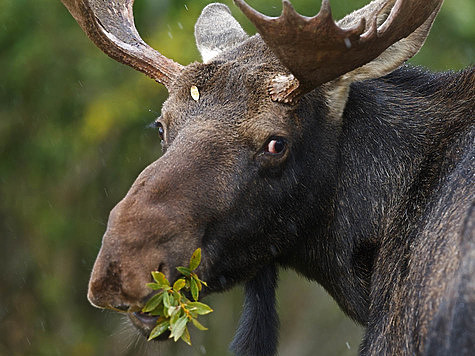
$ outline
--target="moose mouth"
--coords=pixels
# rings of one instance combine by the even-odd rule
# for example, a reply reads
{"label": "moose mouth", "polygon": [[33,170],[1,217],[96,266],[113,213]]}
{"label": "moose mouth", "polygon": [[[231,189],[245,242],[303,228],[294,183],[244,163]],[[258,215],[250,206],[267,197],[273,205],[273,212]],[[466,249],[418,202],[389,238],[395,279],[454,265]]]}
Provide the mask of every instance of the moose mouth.
{"label": "moose mouth", "polygon": [[[138,312],[128,313],[129,318],[134,326],[139,330],[142,335],[148,338],[150,334],[153,329],[157,324],[158,316],[152,316],[146,313]],[[153,340],[159,341],[167,339],[169,335],[168,331]]]}

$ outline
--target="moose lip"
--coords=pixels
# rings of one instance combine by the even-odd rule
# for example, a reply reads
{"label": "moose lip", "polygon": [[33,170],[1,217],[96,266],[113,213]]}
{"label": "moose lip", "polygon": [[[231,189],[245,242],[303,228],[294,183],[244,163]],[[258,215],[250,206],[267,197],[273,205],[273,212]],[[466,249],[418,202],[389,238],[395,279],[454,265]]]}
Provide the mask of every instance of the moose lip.
{"label": "moose lip", "polygon": [[[144,337],[148,338],[152,330],[157,324],[158,316],[152,316],[146,313],[135,312],[133,313],[129,313],[129,317],[133,324],[140,332]],[[155,341],[163,341],[168,339],[170,332],[168,331],[158,337],[153,340]]]}
{"label": "moose lip", "polygon": [[141,329],[147,330],[151,330],[156,326],[158,318],[157,316],[152,316],[148,314],[140,312],[135,312],[131,314],[131,318],[136,320],[132,321],[138,322],[138,326],[137,323],[133,323],[138,327]]}
{"label": "moose lip", "polygon": [[144,337],[148,338],[151,332],[156,325],[157,323],[158,317],[149,315],[149,314],[144,313],[140,312],[134,312],[128,314],[131,321],[135,328],[137,328]]}

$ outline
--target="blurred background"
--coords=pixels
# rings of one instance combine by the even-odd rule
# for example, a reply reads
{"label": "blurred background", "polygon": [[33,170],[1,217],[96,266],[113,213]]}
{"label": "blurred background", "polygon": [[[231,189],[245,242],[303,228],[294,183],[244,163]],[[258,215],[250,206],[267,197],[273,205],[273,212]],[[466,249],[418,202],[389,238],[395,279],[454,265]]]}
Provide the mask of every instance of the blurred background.
{"label": "blurred background", "polygon": [[[172,343],[148,343],[138,336],[123,316],[93,308],[86,299],[87,282],[111,208],[123,197],[139,172],[161,154],[157,132],[145,127],[156,118],[167,95],[166,89],[143,75],[108,58],[90,42],[59,0],[0,0],[0,339],[0,355],[225,355],[238,321],[242,302],[242,288],[238,287],[229,292],[209,297],[206,301],[216,310],[203,321],[211,330],[192,333],[193,347]],[[282,272],[278,294],[281,320],[280,355],[356,355],[363,330],[346,317],[319,286],[289,271]],[[212,1],[192,0],[136,0],[135,12],[137,26],[145,41],[164,54],[183,64],[200,59],[194,43],[193,26],[202,8]],[[424,49],[410,62],[437,70],[459,69],[475,62],[475,2],[471,0],[446,0]],[[365,0],[333,0],[332,5],[336,19],[364,4]],[[281,7],[280,0],[255,0],[248,3],[268,15],[279,15]],[[319,9],[319,0],[293,0],[296,9],[308,16],[314,15]],[[230,1],[225,2],[250,34],[256,32]]]}

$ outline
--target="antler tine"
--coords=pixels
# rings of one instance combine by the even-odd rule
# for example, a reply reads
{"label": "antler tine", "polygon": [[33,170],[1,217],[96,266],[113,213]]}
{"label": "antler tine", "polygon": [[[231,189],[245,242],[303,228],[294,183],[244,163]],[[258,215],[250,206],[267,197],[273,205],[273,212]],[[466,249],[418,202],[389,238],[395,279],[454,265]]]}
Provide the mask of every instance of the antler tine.
{"label": "antler tine", "polygon": [[[428,0],[424,1],[406,0],[396,0],[387,19],[378,27],[375,25],[377,27],[373,34],[362,34],[362,42],[367,42],[373,36],[382,39],[386,38],[395,42],[405,37],[414,31],[426,21],[433,14],[438,12],[444,0]],[[385,1],[382,5],[373,15],[373,22],[377,25],[377,18],[384,8],[393,1]]]}
{"label": "antler tine", "polygon": [[321,8],[320,9],[319,14],[323,14],[323,13],[327,15],[328,16],[332,16],[331,12],[331,8],[329,0],[322,0]]}
{"label": "antler tine", "polygon": [[[255,26],[265,42],[273,51],[282,63],[298,80],[299,84],[292,93],[292,97],[298,96],[295,90],[300,94],[307,92],[319,85],[335,78],[334,74],[327,71],[323,73],[315,73],[323,63],[331,63],[331,55],[336,37],[356,40],[365,30],[364,22],[350,28],[344,29],[337,26],[332,17],[330,4],[328,0],[323,0],[320,11],[316,16],[311,18],[305,17],[297,13],[289,1],[283,0],[283,10],[280,17],[273,18],[263,15],[252,8],[244,0],[235,0],[236,4]],[[345,46],[345,42],[342,38],[340,45]],[[278,101],[290,101],[286,98]]]}
{"label": "antler tine", "polygon": [[243,14],[250,19],[257,28],[260,25],[264,25],[269,22],[275,21],[278,18],[267,16],[257,11],[246,3],[245,1],[239,0],[234,0],[235,4],[239,7]]}
{"label": "antler tine", "polygon": [[142,40],[135,27],[133,15],[133,6],[134,0],[61,0],[66,7],[91,40],[104,52],[110,57],[135,69],[144,73],[158,82],[163,84],[168,88],[184,67],[164,56],[149,46]]}
{"label": "antler tine", "polygon": [[[286,102],[340,76],[366,64],[376,58],[391,45],[408,36],[438,12],[443,0],[376,0],[361,10],[366,9],[370,12],[369,17],[364,10],[357,13],[364,15],[357,20],[342,27],[336,24],[332,17],[330,5],[328,0],[322,0],[321,10],[316,16],[309,18],[298,14],[287,0],[283,0],[283,11],[280,17],[272,18],[263,15],[253,9],[243,0],[233,0],[242,11],[254,24],[266,43],[279,59],[282,64],[292,73],[299,82],[291,92],[285,91],[282,97],[277,100]],[[380,13],[392,6],[389,17],[378,27]]]}

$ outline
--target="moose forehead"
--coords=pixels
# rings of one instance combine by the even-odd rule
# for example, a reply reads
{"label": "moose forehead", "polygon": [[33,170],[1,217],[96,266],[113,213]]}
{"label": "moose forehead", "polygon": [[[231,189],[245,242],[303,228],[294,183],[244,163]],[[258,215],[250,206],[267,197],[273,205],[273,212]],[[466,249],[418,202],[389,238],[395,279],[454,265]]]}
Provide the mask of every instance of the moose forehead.
{"label": "moose forehead", "polygon": [[[233,136],[250,140],[259,146],[271,135],[290,135],[296,122],[291,118],[292,106],[273,102],[268,92],[270,81],[278,75],[282,75],[287,73],[277,60],[268,50],[257,35],[245,43],[208,64],[196,63],[188,65],[174,83],[170,91],[170,96],[164,104],[162,110],[162,120],[167,126],[169,133],[172,137],[185,128],[196,127],[202,132],[217,130],[224,133],[233,131]],[[197,87],[199,94],[199,99],[191,97],[191,87]]]}

